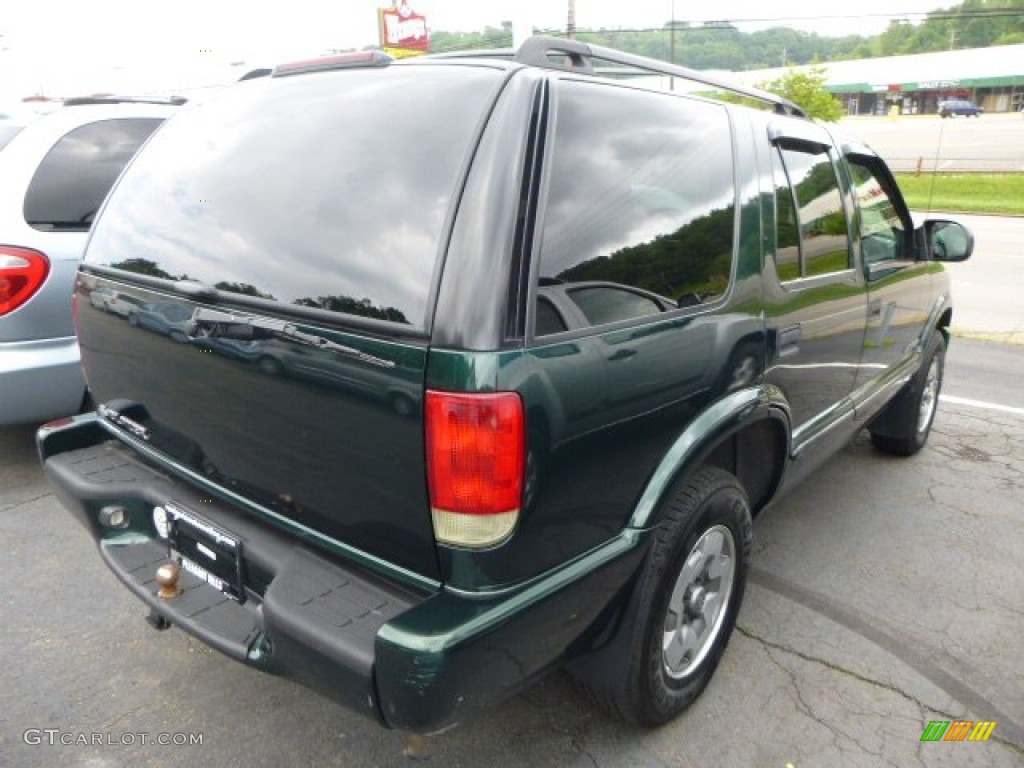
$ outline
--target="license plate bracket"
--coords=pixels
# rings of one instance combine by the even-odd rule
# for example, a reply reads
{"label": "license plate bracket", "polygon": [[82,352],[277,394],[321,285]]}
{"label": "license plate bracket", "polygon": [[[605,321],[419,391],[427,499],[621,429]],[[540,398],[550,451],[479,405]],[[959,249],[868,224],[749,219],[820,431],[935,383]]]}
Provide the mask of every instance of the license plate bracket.
{"label": "license plate bracket", "polygon": [[201,516],[175,503],[168,503],[163,506],[167,510],[169,542],[172,557],[180,562],[182,568],[201,578],[233,600],[244,602],[242,543],[240,539],[222,528],[206,520]]}

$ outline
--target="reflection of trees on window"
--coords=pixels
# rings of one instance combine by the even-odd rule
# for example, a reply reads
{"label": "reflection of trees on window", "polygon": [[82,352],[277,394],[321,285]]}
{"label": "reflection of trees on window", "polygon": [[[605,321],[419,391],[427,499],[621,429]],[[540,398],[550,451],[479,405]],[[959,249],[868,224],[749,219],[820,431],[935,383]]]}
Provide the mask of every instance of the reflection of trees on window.
{"label": "reflection of trees on window", "polygon": [[[850,268],[850,256],[847,223],[836,174],[828,152],[823,148],[802,145],[798,148],[785,146],[781,148],[783,162],[796,199],[801,240],[801,275],[806,277],[842,271]],[[791,252],[781,252],[783,258],[791,261],[780,267],[780,279],[792,279]],[[783,200],[780,218],[787,213]],[[783,193],[777,196],[784,199],[789,195]]]}
{"label": "reflection of trees on window", "polygon": [[781,282],[797,279],[801,277],[799,227],[793,197],[793,193],[780,158],[777,151],[772,154],[775,191],[777,225],[776,232],[776,253],[775,257],[777,273]]}
{"label": "reflection of trees on window", "polygon": [[270,300],[275,300],[274,296],[268,293],[264,293],[251,284],[244,283],[220,281],[215,283],[214,287],[221,291],[245,295]]}
{"label": "reflection of trees on window", "polygon": [[323,296],[315,298],[303,298],[295,300],[295,305],[317,308],[354,315],[400,323],[409,324],[408,320],[401,311],[393,307],[382,307],[374,306],[369,298],[358,299],[342,295],[336,296]]}
{"label": "reflection of trees on window", "polygon": [[860,228],[861,244],[864,260],[868,265],[883,261],[890,261],[901,257],[905,226],[882,183],[875,175],[871,167],[855,157],[849,157],[849,165],[854,181],[860,216]]}
{"label": "reflection of trees on window", "polygon": [[721,295],[727,287],[731,270],[734,221],[734,206],[728,206],[700,217],[673,232],[656,236],[652,241],[622,248],[609,256],[599,256],[571,267],[556,276],[565,282],[606,281],[640,288],[679,301],[697,293],[704,302]]}
{"label": "reflection of trees on window", "polygon": [[112,263],[111,267],[118,269],[159,278],[173,280],[175,277],[163,270],[157,263],[151,260],[142,258],[132,258],[123,261]]}

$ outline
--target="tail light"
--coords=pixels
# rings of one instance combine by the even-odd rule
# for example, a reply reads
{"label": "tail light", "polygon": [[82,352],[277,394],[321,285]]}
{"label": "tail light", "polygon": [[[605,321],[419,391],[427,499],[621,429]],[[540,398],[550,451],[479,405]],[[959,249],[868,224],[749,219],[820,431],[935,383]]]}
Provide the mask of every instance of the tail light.
{"label": "tail light", "polygon": [[49,261],[42,253],[32,250],[7,246],[0,246],[0,316],[9,314],[29,300],[39,289],[49,273]]}
{"label": "tail light", "polygon": [[464,547],[485,547],[500,543],[513,532],[520,512],[525,462],[525,421],[522,401],[517,394],[508,392],[475,394],[427,391],[425,412],[428,479],[435,537],[438,542]]}

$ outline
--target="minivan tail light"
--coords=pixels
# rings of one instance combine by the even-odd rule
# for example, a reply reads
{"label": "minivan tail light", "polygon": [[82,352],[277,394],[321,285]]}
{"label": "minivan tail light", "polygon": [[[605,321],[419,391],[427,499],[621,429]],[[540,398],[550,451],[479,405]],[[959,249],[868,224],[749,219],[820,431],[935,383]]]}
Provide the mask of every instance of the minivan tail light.
{"label": "minivan tail light", "polygon": [[525,421],[522,401],[518,394],[510,392],[488,393],[458,393],[427,391],[425,416],[428,479],[435,537],[439,543],[468,547],[485,547],[500,543],[513,532],[520,512],[525,462]]}
{"label": "minivan tail light", "polygon": [[8,246],[0,246],[0,317],[9,314],[28,301],[40,288],[48,275],[50,266],[45,254],[32,250]]}

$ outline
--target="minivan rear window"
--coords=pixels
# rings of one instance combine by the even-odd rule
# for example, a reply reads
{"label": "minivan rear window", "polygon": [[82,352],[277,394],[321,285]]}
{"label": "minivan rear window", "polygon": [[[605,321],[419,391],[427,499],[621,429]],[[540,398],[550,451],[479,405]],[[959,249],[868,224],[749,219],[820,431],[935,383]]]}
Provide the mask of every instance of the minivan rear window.
{"label": "minivan rear window", "polygon": [[425,327],[429,292],[449,210],[458,194],[464,168],[485,115],[503,81],[503,71],[486,67],[399,66],[254,80],[239,84],[211,101],[183,109],[145,149],[122,179],[94,231],[85,261],[129,269],[142,265],[148,274],[174,279],[190,278],[221,289],[291,304]]}
{"label": "minivan rear window", "polygon": [[39,230],[87,231],[112,185],[139,148],[161,123],[161,118],[107,118],[79,126],[58,140],[40,163],[26,191],[23,214],[27,223]]}

